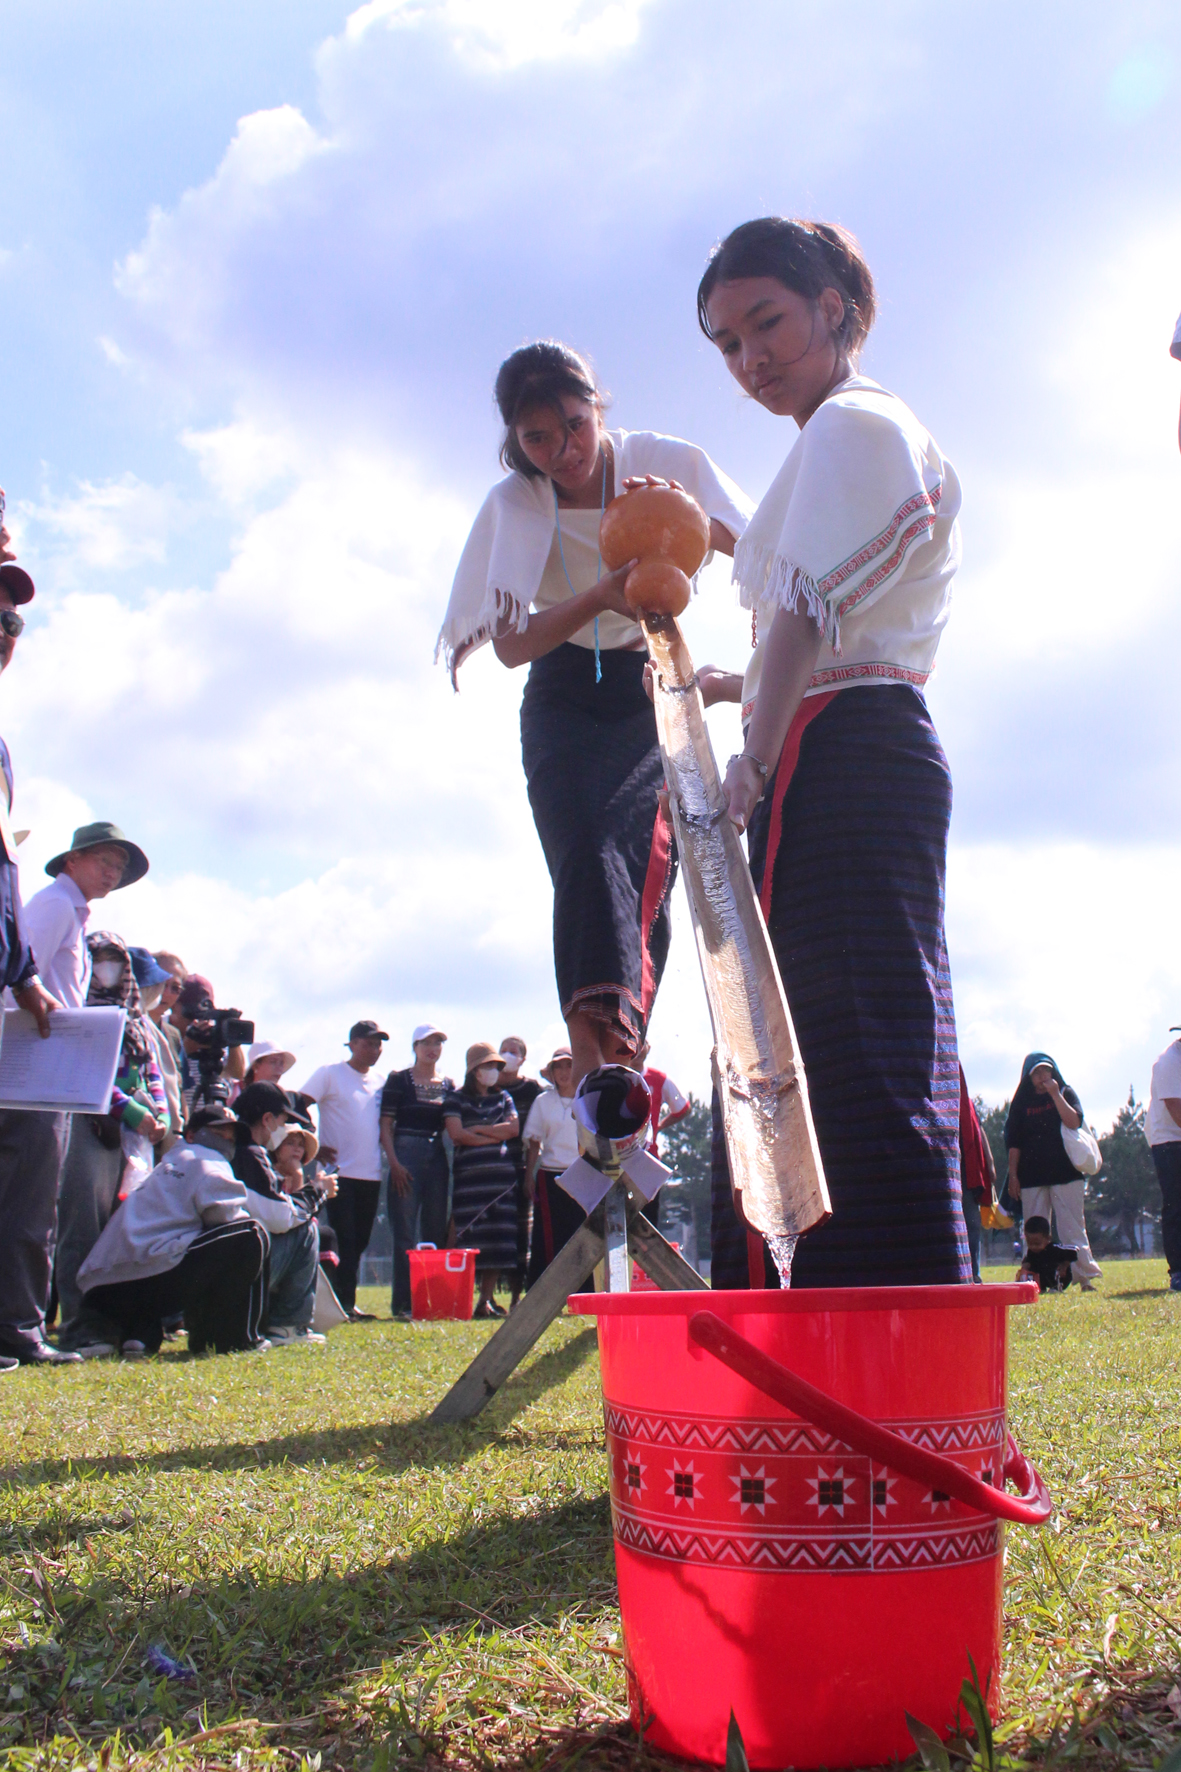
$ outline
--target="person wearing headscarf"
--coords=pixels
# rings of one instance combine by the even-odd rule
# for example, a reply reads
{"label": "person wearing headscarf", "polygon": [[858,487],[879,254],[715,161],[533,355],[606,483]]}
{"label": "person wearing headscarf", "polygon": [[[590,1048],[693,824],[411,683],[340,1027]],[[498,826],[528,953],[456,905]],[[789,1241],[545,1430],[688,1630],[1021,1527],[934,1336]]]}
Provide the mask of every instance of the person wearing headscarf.
{"label": "person wearing headscarf", "polygon": [[1093,1281],[1102,1274],[1089,1246],[1084,1217],[1084,1178],[1067,1153],[1062,1135],[1064,1128],[1074,1132],[1082,1125],[1084,1116],[1079,1096],[1065,1081],[1053,1057],[1043,1052],[1030,1052],[1023,1062],[1020,1082],[1012,1101],[1003,1131],[1008,1158],[1008,1192],[1014,1201],[1019,1201],[1025,1221],[1037,1216],[1050,1223],[1053,1216],[1057,1243],[1078,1250],[1072,1269],[1082,1291],[1094,1290]]}
{"label": "person wearing headscarf", "polygon": [[169,1106],[129,950],[119,935],[97,930],[86,937],[91,967],[86,1006],[123,1008],[126,1020],[118,1068],[108,1111],[103,1115],[75,1114],[60,1189],[55,1275],[62,1322],[59,1346],[86,1359],[116,1354],[121,1341],[117,1329],[86,1303],[78,1283],[78,1272],[116,1208],[125,1180],[142,1182],[170,1128]]}

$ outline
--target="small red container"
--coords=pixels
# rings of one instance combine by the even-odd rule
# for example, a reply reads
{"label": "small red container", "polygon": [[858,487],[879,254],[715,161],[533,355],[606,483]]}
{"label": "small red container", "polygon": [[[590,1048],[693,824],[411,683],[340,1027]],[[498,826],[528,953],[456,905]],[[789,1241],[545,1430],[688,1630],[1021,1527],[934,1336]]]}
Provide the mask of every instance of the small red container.
{"label": "small red container", "polygon": [[[634,1261],[631,1279],[631,1292],[649,1292],[661,1290],[657,1283],[650,1278],[639,1262]],[[677,1241],[669,1245],[676,1252],[680,1253],[680,1245]]]}
{"label": "small red container", "polygon": [[[1043,1484],[1006,1437],[1006,1321],[1009,1308],[1037,1299],[1029,1284],[892,1289],[603,1294],[571,1297],[570,1310],[598,1316],[617,1574],[633,1718],[652,1746],[681,1758],[723,1765],[731,1707],[738,1718],[751,1768],[867,1767],[914,1752],[904,1711],[948,1736],[971,1655],[995,1709],[1000,1674],[1003,1535],[999,1512],[1037,1524],[1051,1509]],[[801,1393],[791,1408],[773,1398],[778,1378]],[[1027,1488],[1025,1501],[999,1492],[1007,1475]],[[915,1461],[931,1463],[907,1476],[885,1458]],[[724,1362],[733,1348],[747,1375]],[[711,1333],[722,1354],[702,1343]]]}
{"label": "small red container", "polygon": [[408,1252],[413,1319],[417,1320],[438,1319],[468,1319],[472,1318],[474,1299],[476,1249],[419,1247]]}

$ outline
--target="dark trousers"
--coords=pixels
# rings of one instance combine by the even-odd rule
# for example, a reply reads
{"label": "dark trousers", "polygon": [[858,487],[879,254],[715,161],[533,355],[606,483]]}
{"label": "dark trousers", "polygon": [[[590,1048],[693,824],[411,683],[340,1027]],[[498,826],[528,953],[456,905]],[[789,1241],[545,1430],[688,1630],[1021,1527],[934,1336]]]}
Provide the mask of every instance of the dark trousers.
{"label": "dark trousers", "polygon": [[[557,1172],[540,1171],[536,1172],[536,1188],[531,1249],[527,1277],[527,1288],[534,1284],[560,1251],[585,1221],[586,1214],[578,1204],[557,1182]],[[593,1278],[589,1276],[575,1291],[593,1292]]]}
{"label": "dark trousers", "polygon": [[67,1114],[19,1110],[0,1110],[0,1352],[14,1354],[43,1341],[56,1231],[58,1191],[68,1143],[71,1117]]}
{"label": "dark trousers", "polygon": [[449,1179],[447,1160],[441,1137],[423,1137],[395,1132],[396,1159],[411,1173],[411,1185],[405,1194],[399,1193],[391,1176],[387,1192],[387,1212],[393,1240],[392,1310],[396,1314],[411,1311],[411,1299],[408,1251],[424,1241],[442,1249],[446,1241]]}
{"label": "dark trousers", "polygon": [[1181,1273],[1181,1142],[1168,1142],[1150,1147],[1162,1195],[1162,1233],[1165,1256],[1170,1273]]}
{"label": "dark trousers", "polygon": [[163,1320],[183,1311],[191,1353],[201,1353],[211,1346],[220,1354],[257,1346],[266,1297],[269,1240],[265,1229],[252,1219],[243,1219],[210,1228],[193,1240],[178,1266],[153,1276],[93,1288],[85,1294],[86,1303],[117,1326],[121,1341],[139,1340],[149,1352],[157,1352],[163,1340]]}
{"label": "dark trousers", "polygon": [[337,1238],[339,1249],[339,1264],[332,1282],[343,1310],[350,1312],[355,1308],[358,1273],[361,1259],[369,1242],[379,1203],[380,1181],[340,1177],[337,1196],[326,1203],[328,1218]]}

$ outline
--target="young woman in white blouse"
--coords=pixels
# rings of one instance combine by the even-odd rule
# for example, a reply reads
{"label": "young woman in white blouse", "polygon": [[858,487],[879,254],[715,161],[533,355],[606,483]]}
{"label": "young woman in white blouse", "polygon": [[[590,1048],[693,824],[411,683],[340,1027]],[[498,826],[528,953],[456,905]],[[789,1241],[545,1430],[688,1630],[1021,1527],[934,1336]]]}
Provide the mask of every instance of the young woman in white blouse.
{"label": "young woman in white blouse", "polygon": [[[873,279],[854,239],[836,227],[775,217],[747,223],[728,236],[709,261],[697,295],[700,324],[747,395],[800,431],[736,550],[734,574],[743,603],[755,613],[757,647],[742,686],[720,678],[713,685],[744,703],[745,745],[726,775],[730,814],[739,829],[750,827],[751,861],[794,1017],[833,1206],[833,1218],[799,1245],[793,1286],[931,1284],[971,1279],[959,1184],[957,1045],[943,915],[951,778],[921,692],[931,672],[959,559],[959,481],[929,433],[898,397],[856,371],[857,356],[876,313]],[[714,1284],[743,1284],[745,1275],[715,1272]],[[717,1187],[714,1206],[724,1220],[727,1194]]]}
{"label": "young woman in white blouse", "polygon": [[622,592],[627,570],[605,572],[599,550],[599,525],[604,506],[631,481],[648,476],[679,481],[710,516],[712,547],[731,555],[751,509],[743,495],[694,444],[654,433],[605,430],[605,399],[585,358],[564,345],[545,340],[512,353],[497,373],[496,398],[505,429],[500,458],[507,473],[484,501],[460,560],[439,644],[454,674],[466,654],[489,639],[506,667],[530,666],[521,711],[522,750],[531,806],[554,886],[554,950],[559,999],[569,1032],[575,1084],[593,1067],[634,1057],[642,1042],[668,950],[668,895],[674,872],[671,833],[658,801],[663,775],[652,708],[643,690],[645,640]]}

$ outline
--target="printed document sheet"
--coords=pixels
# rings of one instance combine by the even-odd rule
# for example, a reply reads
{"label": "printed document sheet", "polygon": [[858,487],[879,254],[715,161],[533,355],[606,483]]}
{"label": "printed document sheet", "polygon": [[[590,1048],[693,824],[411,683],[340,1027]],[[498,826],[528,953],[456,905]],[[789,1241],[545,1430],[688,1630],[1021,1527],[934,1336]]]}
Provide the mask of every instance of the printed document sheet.
{"label": "printed document sheet", "polygon": [[4,1010],[0,1027],[0,1108],[70,1112],[105,1113],[108,1108],[123,1039],[125,1012],[119,1008],[99,1007],[78,1010],[60,1009],[50,1015],[51,1036],[42,1039],[32,1014],[23,1010]]}

